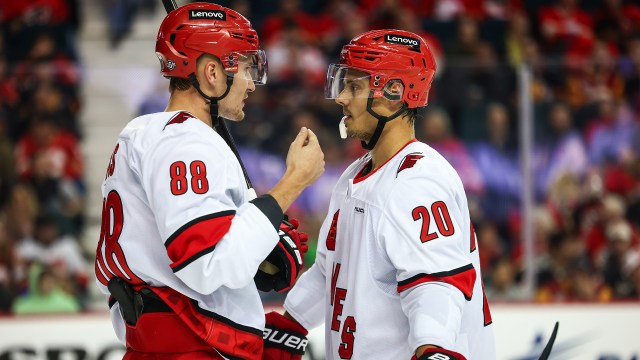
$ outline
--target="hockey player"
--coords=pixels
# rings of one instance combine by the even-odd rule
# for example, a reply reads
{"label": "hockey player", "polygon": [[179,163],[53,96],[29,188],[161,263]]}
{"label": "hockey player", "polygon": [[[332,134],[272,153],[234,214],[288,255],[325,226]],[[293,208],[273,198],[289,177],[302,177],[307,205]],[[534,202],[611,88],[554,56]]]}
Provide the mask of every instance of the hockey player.
{"label": "hockey player", "polygon": [[[235,11],[211,3],[192,3],[170,13],[161,24],[156,44],[162,74],[170,79],[170,100],[165,112],[141,116],[131,121],[121,133],[111,157],[102,189],[104,198],[101,235],[96,254],[95,271],[100,289],[108,296],[114,330],[127,347],[125,359],[261,359],[263,345],[264,311],[256,288],[286,290],[293,282],[301,266],[306,245],[305,235],[297,232],[297,221],[283,222],[283,213],[302,191],[320,176],[324,168],[323,154],[313,131],[303,128],[292,143],[286,161],[286,173],[270,192],[254,199],[248,191],[239,162],[230,148],[213,127],[221,121],[220,116],[236,121],[242,121],[244,101],[257,85],[266,81],[266,57],[258,47],[258,37],[248,20]],[[256,277],[260,264],[267,257],[273,259],[278,270]]]}
{"label": "hockey player", "polygon": [[[463,359],[484,360],[495,359],[494,340],[491,317],[481,281],[477,244],[462,183],[455,170],[442,156],[426,144],[416,141],[414,131],[417,108],[427,105],[428,93],[436,68],[433,56],[424,39],[413,33],[395,30],[374,30],[356,37],[342,49],[339,63],[329,66],[324,94],[342,106],[344,115],[340,125],[342,135],[362,140],[362,144],[369,152],[349,166],[334,188],[327,217],[321,227],[315,264],[301,276],[286,298],[284,316],[277,313],[267,313],[267,334],[286,327],[293,336],[306,336],[307,330],[325,323],[326,359],[401,359],[438,360]],[[299,359],[302,351],[276,343],[280,336],[266,336],[264,359]]]}

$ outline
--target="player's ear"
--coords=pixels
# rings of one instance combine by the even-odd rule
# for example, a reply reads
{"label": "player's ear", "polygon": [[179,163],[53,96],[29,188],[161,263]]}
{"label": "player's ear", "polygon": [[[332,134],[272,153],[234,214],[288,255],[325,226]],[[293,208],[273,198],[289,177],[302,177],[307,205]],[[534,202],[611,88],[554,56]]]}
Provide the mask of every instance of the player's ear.
{"label": "player's ear", "polygon": [[224,73],[222,66],[219,60],[212,56],[204,55],[201,59],[201,69],[200,73],[208,87],[213,88],[217,87]]}
{"label": "player's ear", "polygon": [[394,111],[398,109],[402,106],[402,97],[404,90],[404,86],[401,81],[393,80],[387,83],[383,89],[384,98],[389,101],[390,109]]}

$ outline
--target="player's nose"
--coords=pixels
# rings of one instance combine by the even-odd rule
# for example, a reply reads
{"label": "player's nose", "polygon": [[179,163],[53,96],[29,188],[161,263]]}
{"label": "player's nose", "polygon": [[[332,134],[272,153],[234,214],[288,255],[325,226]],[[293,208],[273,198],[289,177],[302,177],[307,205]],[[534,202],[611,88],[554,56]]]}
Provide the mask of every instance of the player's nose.
{"label": "player's nose", "polygon": [[348,104],[348,100],[346,96],[342,95],[344,94],[342,93],[337,97],[335,98],[335,102],[340,105],[345,106]]}
{"label": "player's nose", "polygon": [[254,81],[251,79],[248,80],[248,84],[247,91],[249,92],[254,92],[256,87]]}

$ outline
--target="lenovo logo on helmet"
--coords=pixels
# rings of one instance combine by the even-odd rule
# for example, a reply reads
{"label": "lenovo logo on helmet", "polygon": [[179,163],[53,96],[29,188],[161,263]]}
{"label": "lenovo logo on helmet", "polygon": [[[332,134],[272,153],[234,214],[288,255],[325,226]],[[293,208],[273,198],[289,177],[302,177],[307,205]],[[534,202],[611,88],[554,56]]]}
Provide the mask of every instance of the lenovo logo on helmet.
{"label": "lenovo logo on helmet", "polygon": [[399,35],[391,34],[385,34],[385,42],[393,44],[406,45],[411,47],[418,48],[420,47],[420,41],[417,39],[409,37]]}
{"label": "lenovo logo on helmet", "polygon": [[221,20],[226,21],[226,12],[219,10],[189,10],[189,20]]}

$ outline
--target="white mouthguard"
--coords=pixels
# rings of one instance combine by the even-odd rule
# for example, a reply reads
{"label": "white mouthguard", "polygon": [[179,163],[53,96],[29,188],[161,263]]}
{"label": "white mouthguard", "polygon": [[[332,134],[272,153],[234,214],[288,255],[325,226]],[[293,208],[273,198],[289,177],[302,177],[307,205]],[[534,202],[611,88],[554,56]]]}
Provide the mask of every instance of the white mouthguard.
{"label": "white mouthguard", "polygon": [[347,131],[346,127],[344,123],[346,116],[344,116],[341,120],[339,124],[339,128],[340,136],[342,139],[346,139],[347,137]]}

